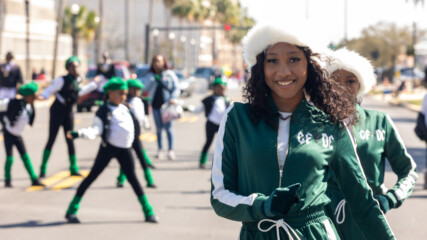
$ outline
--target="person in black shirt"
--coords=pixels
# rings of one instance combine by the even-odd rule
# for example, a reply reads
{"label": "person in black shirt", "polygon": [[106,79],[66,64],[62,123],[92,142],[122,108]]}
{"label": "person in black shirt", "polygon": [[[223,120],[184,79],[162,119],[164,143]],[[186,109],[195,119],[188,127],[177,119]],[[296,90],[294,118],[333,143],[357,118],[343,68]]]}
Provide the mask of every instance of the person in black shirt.
{"label": "person in black shirt", "polygon": [[12,52],[8,52],[6,55],[6,63],[0,65],[0,99],[2,99],[6,98],[11,99],[15,98],[16,94],[16,90],[19,86],[19,85],[23,84],[23,78],[21,70],[19,66],[17,65],[12,61],[14,57]]}

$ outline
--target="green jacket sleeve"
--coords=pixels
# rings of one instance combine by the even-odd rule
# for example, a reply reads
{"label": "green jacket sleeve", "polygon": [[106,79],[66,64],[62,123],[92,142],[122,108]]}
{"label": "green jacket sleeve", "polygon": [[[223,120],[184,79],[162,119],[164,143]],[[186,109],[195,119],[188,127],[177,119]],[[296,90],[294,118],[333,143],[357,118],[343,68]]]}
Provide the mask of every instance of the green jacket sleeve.
{"label": "green jacket sleeve", "polygon": [[393,203],[391,207],[396,208],[400,206],[404,200],[410,196],[417,180],[418,176],[416,172],[416,165],[413,159],[408,153],[402,140],[394,124],[389,115],[386,115],[386,126],[385,147],[384,152],[392,168],[393,172],[397,175],[398,179],[396,184],[386,194]]}
{"label": "green jacket sleeve", "polygon": [[367,239],[394,239],[394,236],[390,227],[383,213],[380,209],[378,202],[373,198],[373,193],[368,184],[364,174],[354,146],[351,141],[350,134],[346,128],[340,131],[335,150],[335,156],[331,164],[332,169],[337,178],[338,183],[353,216],[360,229]]}
{"label": "green jacket sleeve", "polygon": [[237,155],[235,147],[236,140],[233,133],[236,128],[233,125],[233,117],[237,117],[233,113],[233,105],[227,111],[220,125],[215,146],[211,182],[211,204],[216,213],[220,216],[232,220],[246,222],[253,222],[258,221],[264,218],[267,218],[263,210],[263,203],[267,197],[261,194],[255,193],[246,196],[238,193],[238,174]]}

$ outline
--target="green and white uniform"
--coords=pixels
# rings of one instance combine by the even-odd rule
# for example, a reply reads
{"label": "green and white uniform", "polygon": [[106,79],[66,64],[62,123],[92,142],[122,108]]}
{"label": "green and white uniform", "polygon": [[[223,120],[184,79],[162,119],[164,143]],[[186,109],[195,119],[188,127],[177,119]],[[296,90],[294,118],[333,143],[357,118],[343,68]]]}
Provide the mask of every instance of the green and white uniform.
{"label": "green and white uniform", "polygon": [[[396,128],[389,115],[373,110],[366,110],[357,105],[355,106],[358,113],[358,121],[356,125],[350,127],[353,135],[362,167],[374,195],[386,195],[392,209],[400,206],[404,200],[410,196],[417,180],[416,165],[412,158],[408,153],[400,136]],[[366,239],[357,226],[353,218],[353,214],[349,210],[349,206],[345,203],[344,196],[340,189],[336,178],[334,177],[329,180],[327,192],[331,199],[331,203],[327,207],[328,216],[332,219],[340,235],[344,239]],[[385,160],[388,159],[393,171],[399,177],[396,183],[389,191],[384,185]]]}
{"label": "green and white uniform", "polygon": [[[251,122],[250,104],[235,103],[227,111],[220,126],[216,143],[212,173],[211,203],[216,213],[220,216],[243,223],[240,234],[240,239],[339,239],[331,221],[324,212],[324,208],[330,201],[326,195],[327,181],[334,172],[349,204],[350,210],[362,231],[371,239],[394,239],[393,234],[378,204],[375,200],[364,176],[348,132],[329,121],[330,117],[303,99],[288,120],[290,124],[282,124],[277,117],[278,129],[273,128],[261,119],[257,125]],[[277,217],[262,221],[268,218],[263,209],[264,202],[276,188],[288,186],[300,182],[302,187],[298,190],[300,201],[292,206],[284,219]],[[271,106],[277,111],[276,107],[270,97]],[[288,143],[284,145],[282,139],[287,139]],[[279,160],[284,159],[283,164]]]}

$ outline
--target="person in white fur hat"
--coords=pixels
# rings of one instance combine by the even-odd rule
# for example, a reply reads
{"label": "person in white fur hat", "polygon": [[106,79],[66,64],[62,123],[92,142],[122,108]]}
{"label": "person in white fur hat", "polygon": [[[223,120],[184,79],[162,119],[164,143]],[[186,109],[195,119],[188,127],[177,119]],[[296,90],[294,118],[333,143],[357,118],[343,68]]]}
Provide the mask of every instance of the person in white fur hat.
{"label": "person in white fur hat", "polygon": [[339,83],[327,78],[327,74],[318,61],[318,55],[312,52],[310,38],[302,37],[306,27],[293,32],[283,26],[258,25],[251,29],[243,41],[244,57],[250,68],[251,75],[244,89],[245,103],[234,103],[227,110],[220,125],[216,142],[212,171],[211,205],[219,216],[244,223],[240,232],[240,239],[340,239],[331,220],[326,216],[324,208],[330,201],[326,195],[327,181],[334,174],[350,206],[350,210],[363,233],[370,239],[395,239],[392,232],[364,177],[348,132],[340,125],[341,121],[355,113],[354,104],[351,98],[344,96],[345,90]]}
{"label": "person in white fur hat", "polygon": [[[356,124],[346,126],[352,134],[353,141],[356,145],[358,155],[366,177],[370,186],[384,213],[393,208],[399,207],[411,194],[417,179],[416,165],[412,158],[408,153],[396,128],[389,115],[384,113],[372,110],[366,110],[360,106],[362,95],[366,93],[375,85],[376,79],[372,65],[368,60],[357,53],[344,48],[331,53],[326,59],[326,69],[331,74],[331,78],[340,83],[347,88],[356,106]],[[332,218],[341,238],[360,240],[366,238],[360,230],[354,220],[344,197],[335,178],[329,179],[327,194],[331,199],[331,203],[327,207],[327,215]],[[393,187],[389,189],[384,186],[385,163],[385,159],[388,160],[394,172],[397,176],[397,181]]]}

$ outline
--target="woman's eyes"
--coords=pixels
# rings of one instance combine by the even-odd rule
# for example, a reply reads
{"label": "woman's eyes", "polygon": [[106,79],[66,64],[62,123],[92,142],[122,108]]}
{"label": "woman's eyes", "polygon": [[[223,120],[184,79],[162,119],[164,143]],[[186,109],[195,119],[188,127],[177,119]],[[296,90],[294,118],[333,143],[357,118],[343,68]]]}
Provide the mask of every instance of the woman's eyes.
{"label": "woman's eyes", "polygon": [[278,62],[277,59],[267,59],[266,61],[269,63],[277,63]]}
{"label": "woman's eyes", "polygon": [[[289,59],[289,62],[293,63],[296,62],[300,61],[300,58],[298,57],[293,57]],[[272,59],[267,59],[266,62],[271,63],[278,63],[278,59],[270,58]]]}
{"label": "woman's eyes", "polygon": [[356,80],[348,80],[347,83],[348,85],[352,85],[356,83]]}

